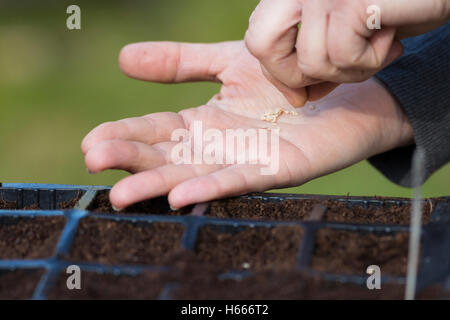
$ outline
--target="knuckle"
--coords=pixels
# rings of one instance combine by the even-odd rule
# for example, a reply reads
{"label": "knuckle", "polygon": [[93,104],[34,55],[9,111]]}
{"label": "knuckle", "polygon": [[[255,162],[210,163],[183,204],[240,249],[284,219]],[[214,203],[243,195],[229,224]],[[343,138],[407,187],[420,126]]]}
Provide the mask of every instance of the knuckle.
{"label": "knuckle", "polygon": [[307,76],[313,78],[319,78],[324,72],[323,68],[320,64],[314,63],[310,61],[302,59],[303,60],[298,61],[298,65],[297,63],[299,69],[303,75],[303,77]]}
{"label": "knuckle", "polygon": [[283,83],[287,86],[291,88],[295,88],[302,87],[304,82],[305,82],[305,76],[303,73],[299,72],[297,73],[295,77],[289,78],[284,80]]}
{"label": "knuckle", "polygon": [[346,52],[335,50],[337,51],[331,51],[329,56],[331,64],[338,68],[347,69],[353,67],[357,65],[357,58],[355,58],[355,56],[352,57]]}
{"label": "knuckle", "polygon": [[267,56],[267,54],[270,48],[267,44],[268,42],[264,40],[261,36],[256,36],[250,29],[246,32],[245,39],[245,43],[247,48],[252,55],[258,58],[262,58]]}
{"label": "knuckle", "polygon": [[317,79],[325,81],[334,81],[339,78],[340,73],[340,69],[333,65],[329,64],[306,62],[299,62],[298,65],[300,70],[306,78],[307,77]]}
{"label": "knuckle", "polygon": [[330,60],[332,64],[338,68],[343,69],[361,68],[372,69],[377,69],[382,66],[382,62],[375,58],[368,59],[365,52],[350,52],[346,50],[345,51],[341,50],[336,50],[330,54]]}

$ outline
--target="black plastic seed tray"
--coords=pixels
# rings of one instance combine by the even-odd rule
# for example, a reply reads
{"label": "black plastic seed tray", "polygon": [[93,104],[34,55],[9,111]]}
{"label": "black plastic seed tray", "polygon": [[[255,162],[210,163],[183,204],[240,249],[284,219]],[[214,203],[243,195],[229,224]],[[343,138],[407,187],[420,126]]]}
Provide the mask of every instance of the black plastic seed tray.
{"label": "black plastic seed tray", "polygon": [[4,201],[5,205],[12,209],[39,210],[54,210],[67,208],[68,209],[74,206],[79,198],[83,195],[84,191],[83,189],[48,189],[27,187],[25,184],[24,187],[12,188],[4,187],[0,188],[0,201]]}
{"label": "black plastic seed tray", "polygon": [[[137,212],[94,212],[100,196],[108,191],[109,187],[29,184],[3,184],[0,189],[0,233],[0,297],[36,299],[86,297],[65,287],[66,267],[76,264],[81,268],[83,292],[91,298],[116,298],[149,298],[154,299],[197,298],[199,291],[185,290],[184,282],[197,281],[195,286],[208,291],[225,284],[223,290],[230,292],[235,284],[256,280],[267,279],[268,288],[257,288],[257,291],[272,290],[272,298],[284,298],[286,290],[278,297],[270,287],[273,283],[291,285],[299,274],[320,280],[319,285],[325,291],[329,290],[327,282],[364,288],[368,277],[365,268],[371,264],[381,264],[382,285],[404,287],[409,226],[401,223],[385,224],[376,208],[392,209],[393,216],[399,212],[403,215],[412,203],[407,199],[322,196],[262,193],[197,205],[181,212],[164,211],[168,206],[164,199],[157,199],[157,206],[143,205],[134,207]],[[450,290],[450,197],[423,201],[429,213],[423,230],[418,289],[419,293],[433,285],[433,298],[448,298]],[[359,207],[359,214],[364,214],[366,208],[374,217],[371,224],[362,223],[359,216],[345,217],[345,208]],[[246,212],[245,219],[237,218],[233,208]],[[330,205],[342,204],[327,218]],[[284,281],[276,278],[283,273]],[[157,208],[157,214],[147,208]],[[206,297],[222,298],[213,294]],[[293,275],[292,279],[286,278],[286,274]]]}

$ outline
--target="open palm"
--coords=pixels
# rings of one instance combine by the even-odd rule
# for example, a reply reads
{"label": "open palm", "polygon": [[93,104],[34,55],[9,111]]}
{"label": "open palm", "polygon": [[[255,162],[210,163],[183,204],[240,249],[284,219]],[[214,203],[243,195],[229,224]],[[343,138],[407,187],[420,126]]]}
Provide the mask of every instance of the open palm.
{"label": "open palm", "polygon": [[[223,84],[219,93],[203,106],[187,109],[178,113],[164,112],[102,124],[89,133],[82,142],[82,149],[88,169],[92,172],[98,172],[108,169],[121,169],[134,173],[115,184],[110,194],[111,201],[116,208],[123,208],[138,201],[167,194],[172,207],[178,208],[194,203],[255,191],[298,185],[314,178],[340,169],[373,155],[411,142],[412,133],[407,119],[386,90],[372,79],[360,84],[343,85],[313,106],[308,104],[297,111],[298,115],[281,115],[276,127],[260,119],[266,112],[280,108],[293,111],[283,96],[262,74],[258,61],[249,54],[242,41],[213,44],[184,44],[168,42],[153,42],[133,44],[125,47],[120,54],[120,65],[125,74],[138,79],[164,83],[202,80],[219,81]],[[220,129],[279,128],[279,170],[274,175],[261,175],[261,165],[249,164],[176,164],[172,162],[171,150],[179,142],[171,141],[172,132],[176,129],[184,128],[190,131],[195,120],[202,121],[204,131],[209,128]]]}

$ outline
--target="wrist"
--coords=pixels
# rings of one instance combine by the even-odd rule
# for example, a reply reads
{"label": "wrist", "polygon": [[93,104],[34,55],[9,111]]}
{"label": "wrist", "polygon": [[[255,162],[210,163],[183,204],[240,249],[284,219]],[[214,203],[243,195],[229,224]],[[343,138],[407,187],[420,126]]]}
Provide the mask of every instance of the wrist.
{"label": "wrist", "polygon": [[389,133],[393,139],[389,144],[394,148],[397,147],[401,147],[411,145],[415,143],[414,139],[414,135],[412,127],[408,117],[405,111],[401,106],[398,101],[394,98],[389,89],[379,80],[375,77],[373,77],[367,81],[373,82],[373,85],[378,88],[375,90],[379,91],[380,97],[384,97],[383,102],[392,112],[393,122],[385,121],[384,127],[384,131]]}

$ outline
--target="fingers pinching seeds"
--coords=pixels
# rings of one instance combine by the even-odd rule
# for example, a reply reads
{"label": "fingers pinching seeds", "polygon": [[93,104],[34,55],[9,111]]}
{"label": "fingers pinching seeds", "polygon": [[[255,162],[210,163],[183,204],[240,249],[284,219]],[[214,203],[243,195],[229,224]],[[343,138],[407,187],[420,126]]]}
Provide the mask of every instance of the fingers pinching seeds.
{"label": "fingers pinching seeds", "polygon": [[395,28],[384,27],[380,30],[370,30],[366,24],[366,12],[367,6],[364,1],[344,1],[310,0],[303,3],[302,27],[300,31],[297,44],[298,60],[298,68],[308,77],[336,83],[358,82],[366,80],[389,63],[400,56],[397,46],[393,47]]}
{"label": "fingers pinching seeds", "polygon": [[268,79],[285,95],[289,102],[295,106],[303,106],[305,97],[304,92],[298,93],[295,89],[302,88],[310,84],[317,83],[318,81],[304,76],[297,66],[297,55],[295,47],[298,30],[298,25],[300,21],[302,13],[302,1],[298,0],[285,0],[281,2],[278,0],[262,0],[252,15],[245,38],[246,45],[248,49],[260,62],[269,75]]}
{"label": "fingers pinching seeds", "polygon": [[[366,25],[367,13],[367,2],[358,0],[339,1],[335,0],[262,0],[252,15],[246,35],[246,44],[249,50],[259,61],[263,67],[265,76],[280,90],[290,103],[295,105],[307,96],[302,92],[302,97],[298,93],[298,89],[325,82],[343,83],[352,82],[358,82],[366,80],[389,63],[399,57],[397,47],[393,45],[395,32],[395,28],[386,25],[380,30],[372,30]],[[326,85],[318,90],[312,89],[317,97],[334,86]],[[383,2],[384,7],[389,6]],[[299,21],[301,26],[297,28]]]}

